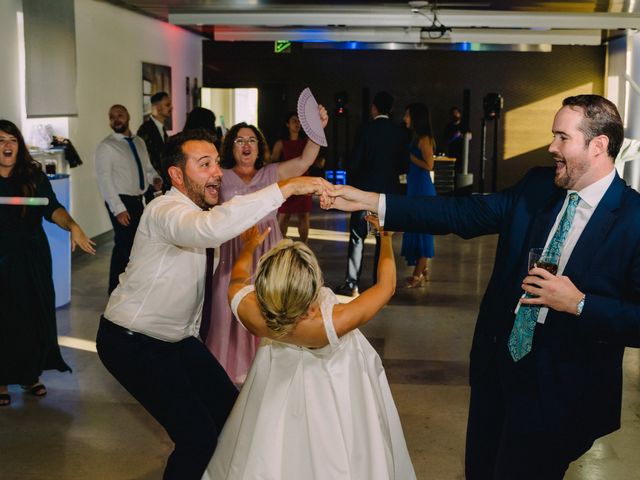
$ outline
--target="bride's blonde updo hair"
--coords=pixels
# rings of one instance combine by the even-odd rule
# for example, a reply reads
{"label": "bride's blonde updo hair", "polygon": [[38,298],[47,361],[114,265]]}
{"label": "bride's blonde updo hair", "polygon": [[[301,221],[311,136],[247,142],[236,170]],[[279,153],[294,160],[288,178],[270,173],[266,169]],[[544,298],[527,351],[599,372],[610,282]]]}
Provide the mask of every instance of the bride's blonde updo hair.
{"label": "bride's blonde updo hair", "polygon": [[266,320],[266,326],[279,336],[284,336],[295,328],[296,321],[306,313],[311,305],[317,300],[323,281],[321,272],[315,256],[308,246],[301,242],[294,242],[289,239],[284,239],[263,256],[259,261],[256,272],[255,281],[255,292],[262,313]]}

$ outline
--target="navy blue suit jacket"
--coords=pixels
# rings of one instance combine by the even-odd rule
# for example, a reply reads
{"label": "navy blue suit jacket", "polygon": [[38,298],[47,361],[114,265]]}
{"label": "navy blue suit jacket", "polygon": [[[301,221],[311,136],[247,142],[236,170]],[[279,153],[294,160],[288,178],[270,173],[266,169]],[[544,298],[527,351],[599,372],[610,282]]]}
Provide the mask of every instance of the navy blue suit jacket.
{"label": "navy blue suit jacket", "polygon": [[140,126],[138,130],[137,135],[143,139],[147,147],[151,163],[157,172],[162,172],[161,160],[165,145],[164,140],[157,127],[151,118],[150,118]]}
{"label": "navy blue suit jacket", "polygon": [[400,193],[399,174],[407,171],[409,161],[408,144],[406,133],[389,119],[381,117],[366,124],[359,136],[355,147],[349,159],[347,177],[349,183],[364,190],[386,193]]}
{"label": "navy blue suit jacket", "polygon": [[514,309],[522,292],[521,283],[527,272],[527,255],[530,248],[544,246],[567,192],[554,186],[554,168],[537,168],[532,170],[515,186],[495,194],[484,196],[411,198],[387,195],[385,229],[442,234],[453,233],[465,238],[489,234],[499,234],[494,268],[478,314],[470,360],[470,380],[472,387],[482,381],[489,368],[497,368],[505,395],[506,420],[512,427],[522,431],[579,431],[597,437],[619,428],[622,390],[622,359],[625,346],[640,346],[640,194],[627,186],[617,175],[596,209],[581,235],[563,272],[587,297],[581,317],[549,309],[545,324],[537,324],[531,353],[518,363],[512,361],[507,348],[507,340],[514,321]]}

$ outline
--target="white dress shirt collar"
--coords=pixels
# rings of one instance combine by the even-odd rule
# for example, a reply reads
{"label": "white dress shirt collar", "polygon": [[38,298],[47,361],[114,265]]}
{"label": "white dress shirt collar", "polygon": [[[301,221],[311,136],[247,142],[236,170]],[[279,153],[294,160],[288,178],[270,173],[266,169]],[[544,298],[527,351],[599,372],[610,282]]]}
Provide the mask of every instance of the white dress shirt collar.
{"label": "white dress shirt collar", "polygon": [[111,136],[116,139],[119,140],[123,140],[126,138],[135,138],[136,135],[132,133],[131,136],[128,136],[121,133],[113,132]]}
{"label": "white dress shirt collar", "polygon": [[203,210],[199,206],[194,203],[190,198],[174,186],[173,186],[163,195],[173,196],[177,197],[176,199],[180,201],[193,207],[194,210]]}
{"label": "white dress shirt collar", "polygon": [[164,142],[164,136],[166,132],[165,129],[164,124],[157,119],[152,115],[150,117],[153,122],[156,126],[159,132],[161,137]]}
{"label": "white dress shirt collar", "polygon": [[[585,202],[590,207],[595,209],[601,200],[614,179],[616,174],[616,171],[612,164],[612,169],[610,173],[601,179],[584,188],[578,192],[581,202]],[[573,190],[568,190],[567,195],[577,191]]]}

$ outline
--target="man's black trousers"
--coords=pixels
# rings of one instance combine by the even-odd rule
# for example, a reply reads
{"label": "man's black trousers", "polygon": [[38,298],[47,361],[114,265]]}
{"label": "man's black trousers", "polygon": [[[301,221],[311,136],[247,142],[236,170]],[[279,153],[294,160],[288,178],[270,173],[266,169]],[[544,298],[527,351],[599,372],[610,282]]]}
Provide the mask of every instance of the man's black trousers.
{"label": "man's black trousers", "polygon": [[102,318],[97,337],[97,348],[99,356],[106,368],[124,387],[165,429],[176,446],[168,459],[163,480],[200,480],[214,452],[219,434],[235,402],[238,392],[224,370],[202,342],[193,336],[175,343],[161,341],[148,336],[132,332]]}

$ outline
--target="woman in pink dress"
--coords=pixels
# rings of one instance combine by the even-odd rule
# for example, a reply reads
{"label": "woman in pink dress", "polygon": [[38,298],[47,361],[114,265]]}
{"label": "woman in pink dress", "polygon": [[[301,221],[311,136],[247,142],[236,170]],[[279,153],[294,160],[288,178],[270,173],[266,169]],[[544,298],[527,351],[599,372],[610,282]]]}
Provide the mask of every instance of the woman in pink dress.
{"label": "woman in pink dress", "polygon": [[[222,183],[219,194],[219,203],[225,202],[237,195],[244,195],[261,189],[278,181],[304,174],[313,163],[321,147],[309,139],[300,156],[278,163],[264,164],[267,145],[262,133],[254,126],[241,123],[232,127],[225,136],[221,150],[221,165],[223,169]],[[242,246],[240,239],[236,238],[221,245],[218,265],[213,278],[212,285],[209,328],[204,337],[207,346],[227,372],[232,381],[237,384],[243,383],[255,355],[260,340],[250,333],[234,318],[227,301],[227,294],[230,278],[231,269]],[[282,239],[276,216],[277,210],[258,223],[260,230],[271,228],[270,234],[255,254],[254,263],[267,251]],[[324,107],[319,106],[323,128],[327,125],[328,115]]]}

